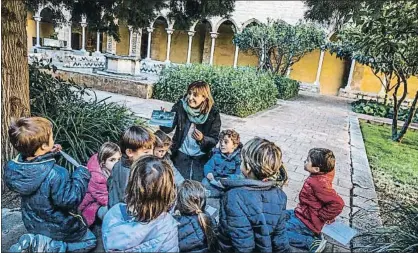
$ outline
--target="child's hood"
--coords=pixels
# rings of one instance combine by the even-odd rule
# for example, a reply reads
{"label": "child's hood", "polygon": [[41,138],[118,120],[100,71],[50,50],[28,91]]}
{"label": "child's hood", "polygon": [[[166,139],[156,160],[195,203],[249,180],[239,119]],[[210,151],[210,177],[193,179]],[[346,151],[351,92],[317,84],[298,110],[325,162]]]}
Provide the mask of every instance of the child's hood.
{"label": "child's hood", "polygon": [[10,189],[19,193],[23,195],[28,195],[32,194],[37,190],[48,175],[52,169],[56,162],[53,156],[46,156],[40,157],[35,160],[30,162],[24,162],[19,154],[16,158],[10,161],[6,164],[5,171],[5,180],[6,184]]}
{"label": "child's hood", "polygon": [[160,246],[165,242],[159,240],[165,236],[162,236],[177,230],[178,222],[168,213],[161,214],[158,218],[150,222],[139,222],[137,221],[126,213],[126,204],[117,204],[107,213],[103,222],[102,231],[102,235],[106,251],[119,250],[124,251],[140,247],[139,245],[147,246],[145,245],[153,245],[153,248]]}
{"label": "child's hood", "polygon": [[98,159],[98,154],[96,153],[90,158],[87,164],[87,167],[90,172],[96,172],[101,173],[101,170],[100,165]]}

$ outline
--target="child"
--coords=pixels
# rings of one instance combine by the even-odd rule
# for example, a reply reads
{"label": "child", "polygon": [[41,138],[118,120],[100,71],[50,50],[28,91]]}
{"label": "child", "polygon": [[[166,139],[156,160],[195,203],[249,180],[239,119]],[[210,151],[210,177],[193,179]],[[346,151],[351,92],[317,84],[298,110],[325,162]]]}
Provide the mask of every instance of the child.
{"label": "child", "polygon": [[170,148],[172,144],[172,140],[171,139],[167,134],[160,130],[157,130],[154,134],[156,138],[155,137],[156,140],[154,144],[154,155],[158,157],[167,161],[173,169],[174,175],[174,179],[176,186],[179,186],[184,180],[184,178],[180,173],[174,166],[170,158],[169,151]]}
{"label": "child", "polygon": [[173,138],[172,155],[173,162],[176,167],[184,178],[198,181],[202,181],[204,176],[203,167],[207,161],[209,152],[216,146],[221,126],[221,121],[219,111],[214,105],[214,101],[212,97],[209,85],[203,81],[195,81],[188,86],[186,95],[177,102],[173,107],[171,111],[176,113],[172,128],[164,127],[159,127],[166,133],[171,133],[175,127],[175,133]]}
{"label": "child", "polygon": [[310,252],[320,252],[326,247],[326,241],[319,237],[324,224],[333,222],[337,216],[341,213],[345,202],[342,199],[333,188],[332,184],[335,173],[335,157],[332,151],[324,148],[315,148],[310,150],[304,167],[311,175],[306,179],[299,195],[299,202],[295,210],[288,210],[287,215],[287,232],[290,244],[295,247],[309,249]]}
{"label": "child", "polygon": [[273,143],[264,139],[258,138],[254,138],[244,145],[241,153],[242,163],[241,170],[246,179],[238,180],[222,180],[222,183],[225,187],[227,191],[221,198],[219,236],[219,242],[222,252],[289,252],[290,248],[286,232],[285,214],[287,198],[286,194],[282,191],[281,187],[287,179],[287,175],[286,171],[282,165],[282,154],[280,148]]}
{"label": "child", "polygon": [[139,126],[130,126],[123,134],[120,140],[120,146],[122,153],[121,160],[115,164],[108,181],[109,191],[109,198],[108,202],[109,208],[113,207],[116,203],[125,202],[125,192],[130,171],[130,167],[134,161],[140,158],[142,155],[153,154],[153,147],[155,140],[154,134],[146,128]]}
{"label": "child", "polygon": [[167,162],[154,156],[145,156],[136,161],[132,166],[127,187],[126,204],[120,203],[110,209],[103,220],[102,233],[104,248],[106,252],[122,251],[125,252],[179,252],[178,241],[177,221],[167,212],[175,202],[176,195],[172,169]]}
{"label": "child", "polygon": [[[87,190],[90,177],[89,171],[83,167],[77,167],[70,176],[68,170],[58,165],[54,157],[59,155],[57,146],[54,146],[52,124],[49,120],[39,117],[19,118],[10,125],[9,132],[10,141],[19,154],[15,159],[8,162],[4,169],[5,183],[10,189],[21,194],[22,217],[25,227],[29,233],[48,237],[55,241],[61,241],[66,243],[66,251],[75,251],[80,250],[87,251],[93,249],[96,245],[96,238],[86,225],[82,217],[77,214],[77,207],[81,202]],[[31,241],[30,244],[37,243]]]}
{"label": "child", "polygon": [[181,216],[174,216],[180,224],[178,228],[180,252],[215,252],[217,244],[216,235],[214,231],[216,224],[209,214],[205,213],[206,199],[204,188],[200,182],[189,180],[185,180],[181,186],[178,192],[177,205],[176,209],[180,212]]}
{"label": "child", "polygon": [[211,197],[219,197],[221,194],[221,190],[210,184],[210,181],[214,180],[218,180],[222,178],[237,179],[242,178],[242,174],[240,169],[241,163],[240,153],[241,151],[242,145],[240,142],[240,137],[238,133],[234,130],[224,130],[220,133],[219,140],[219,148],[214,149],[213,155],[204,167],[204,173],[206,178],[202,182],[205,187],[211,192]]}
{"label": "child", "polygon": [[79,207],[79,209],[86,220],[88,225],[91,226],[95,221],[96,217],[102,220],[108,209],[108,199],[107,180],[109,177],[115,163],[119,161],[121,157],[121,152],[119,147],[117,144],[110,142],[105,142],[100,148],[99,152],[91,157],[88,162],[87,165],[92,177],[88,185],[88,190],[82,202]]}

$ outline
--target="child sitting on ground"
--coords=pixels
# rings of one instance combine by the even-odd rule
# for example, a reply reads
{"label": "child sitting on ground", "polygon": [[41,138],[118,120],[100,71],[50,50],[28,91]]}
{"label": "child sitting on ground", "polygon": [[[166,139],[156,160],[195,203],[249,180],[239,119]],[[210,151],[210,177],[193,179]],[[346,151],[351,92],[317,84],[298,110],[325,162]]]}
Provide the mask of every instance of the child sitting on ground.
{"label": "child sitting on ground", "polygon": [[217,247],[217,242],[215,230],[216,224],[209,214],[205,213],[206,201],[205,190],[201,183],[191,180],[185,180],[178,191],[177,204],[176,208],[179,212],[181,216],[174,216],[180,224],[178,227],[179,244],[180,252],[215,252]]}
{"label": "child sitting on ground", "polygon": [[121,152],[119,147],[117,144],[110,142],[105,142],[100,148],[98,154],[94,154],[88,161],[87,166],[91,174],[91,179],[88,185],[88,190],[82,202],[79,207],[79,209],[83,216],[86,220],[88,225],[91,226],[95,221],[97,216],[101,221],[108,210],[108,197],[107,180],[109,177],[115,163],[119,161],[121,157]]}
{"label": "child sitting on ground", "polygon": [[125,203],[125,192],[130,172],[130,167],[133,163],[135,161],[144,155],[153,154],[153,147],[155,140],[154,134],[146,128],[139,126],[130,126],[123,134],[120,140],[120,146],[122,154],[121,160],[115,164],[108,181],[109,197],[108,203],[109,209],[118,203]]}
{"label": "child sitting on ground", "polygon": [[[21,195],[22,218],[27,231],[32,234],[39,234],[58,243],[64,242],[67,251],[88,251],[96,247],[96,237],[86,226],[82,216],[77,215],[77,207],[81,202],[87,190],[90,177],[89,171],[84,167],[80,166],[70,175],[68,170],[58,165],[55,158],[59,153],[59,149],[54,144],[52,124],[49,120],[39,117],[19,118],[10,125],[9,132],[10,141],[19,154],[14,160],[10,160],[5,167],[4,174],[4,179],[7,186]],[[14,245],[14,250],[28,251],[30,247],[43,242],[19,240],[20,245]],[[32,236],[26,238],[41,238]]]}
{"label": "child sitting on ground", "polygon": [[165,133],[161,130],[157,130],[154,134],[156,138],[155,137],[156,140],[154,144],[154,155],[162,159],[167,161],[173,169],[174,175],[174,179],[176,186],[179,186],[184,180],[184,178],[177,169],[176,169],[171,160],[170,157],[169,149],[171,148],[172,142],[171,138]]}
{"label": "child sitting on ground", "polygon": [[205,177],[201,183],[211,192],[210,195],[212,197],[219,197],[222,192],[219,188],[210,184],[210,181],[214,180],[218,180],[222,178],[226,178],[233,179],[243,178],[240,168],[241,164],[240,152],[241,152],[242,145],[240,142],[240,137],[238,133],[234,130],[223,130],[219,136],[219,148],[215,148],[212,156],[210,160],[205,164],[204,169],[204,173]]}
{"label": "child sitting on ground", "polygon": [[108,212],[103,220],[102,235],[105,252],[179,252],[177,222],[168,212],[175,202],[176,195],[172,169],[167,162],[154,156],[143,156],[132,165],[128,184],[126,190],[126,204],[120,203],[112,207]]}
{"label": "child sitting on ground", "polygon": [[305,162],[304,169],[310,173],[310,176],[306,179],[299,195],[299,202],[295,210],[287,210],[287,222],[286,227],[290,244],[295,247],[309,249],[310,252],[322,252],[326,245],[326,241],[320,236],[323,226],[327,223],[332,223],[335,219],[342,211],[344,204],[342,199],[333,188],[332,184],[335,173],[335,157],[332,151],[324,148],[314,148],[309,151],[308,156]]}
{"label": "child sitting on ground", "polygon": [[219,242],[222,252],[289,252],[290,248],[286,232],[285,214],[287,197],[281,188],[287,179],[287,173],[282,164],[282,153],[279,147],[273,143],[264,139],[258,138],[254,138],[245,144],[241,152],[242,163],[241,170],[246,179],[238,180],[222,180],[222,183],[227,190],[221,199],[220,211]]}

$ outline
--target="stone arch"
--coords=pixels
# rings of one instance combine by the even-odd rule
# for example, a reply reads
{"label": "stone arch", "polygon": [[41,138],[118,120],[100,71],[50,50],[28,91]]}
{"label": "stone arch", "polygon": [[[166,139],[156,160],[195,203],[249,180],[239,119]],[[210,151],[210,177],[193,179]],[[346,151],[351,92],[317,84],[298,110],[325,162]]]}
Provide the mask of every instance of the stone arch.
{"label": "stone arch", "polygon": [[233,20],[229,19],[223,19],[216,25],[220,25],[213,30],[218,33],[215,44],[214,56],[213,61],[214,65],[233,66],[234,60],[235,44],[234,46],[233,41],[234,35],[238,32],[238,28],[236,24]]}
{"label": "stone arch", "polygon": [[225,22],[229,21],[230,22],[234,25],[235,29],[235,31],[233,32],[235,32],[239,31],[239,27],[235,21],[231,18],[222,18],[213,28],[213,32],[218,32],[219,27]]}
{"label": "stone arch", "polygon": [[210,21],[212,20],[206,19],[202,19],[204,20],[199,20],[193,23],[194,24],[190,27],[189,31],[195,31],[196,27],[199,23],[205,22],[209,24],[212,32],[213,27],[214,27],[212,22]]}
{"label": "stone arch", "polygon": [[151,43],[151,58],[155,60],[162,61],[166,60],[167,46],[167,33],[166,29],[169,28],[170,23],[168,19],[164,16],[160,14],[150,25],[150,27],[153,28]]}
{"label": "stone arch", "polygon": [[191,63],[209,63],[210,56],[211,38],[210,34],[213,28],[213,24],[209,19],[204,19],[196,22],[190,27],[190,31],[195,32],[193,38],[192,42],[191,55]]}
{"label": "stone arch", "polygon": [[248,20],[244,22],[243,21],[240,31],[241,31],[248,26],[254,23],[257,24],[261,24],[262,22],[255,18],[252,18]]}

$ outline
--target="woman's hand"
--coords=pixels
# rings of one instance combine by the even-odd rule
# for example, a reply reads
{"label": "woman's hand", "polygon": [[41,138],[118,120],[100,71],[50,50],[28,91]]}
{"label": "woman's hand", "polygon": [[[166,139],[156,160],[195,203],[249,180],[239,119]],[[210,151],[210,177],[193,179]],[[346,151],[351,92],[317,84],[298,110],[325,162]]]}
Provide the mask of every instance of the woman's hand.
{"label": "woman's hand", "polygon": [[161,107],[160,110],[164,112],[168,111],[163,107]]}
{"label": "woman's hand", "polygon": [[203,133],[196,128],[195,129],[193,133],[192,136],[196,141],[202,141],[204,136]]}

